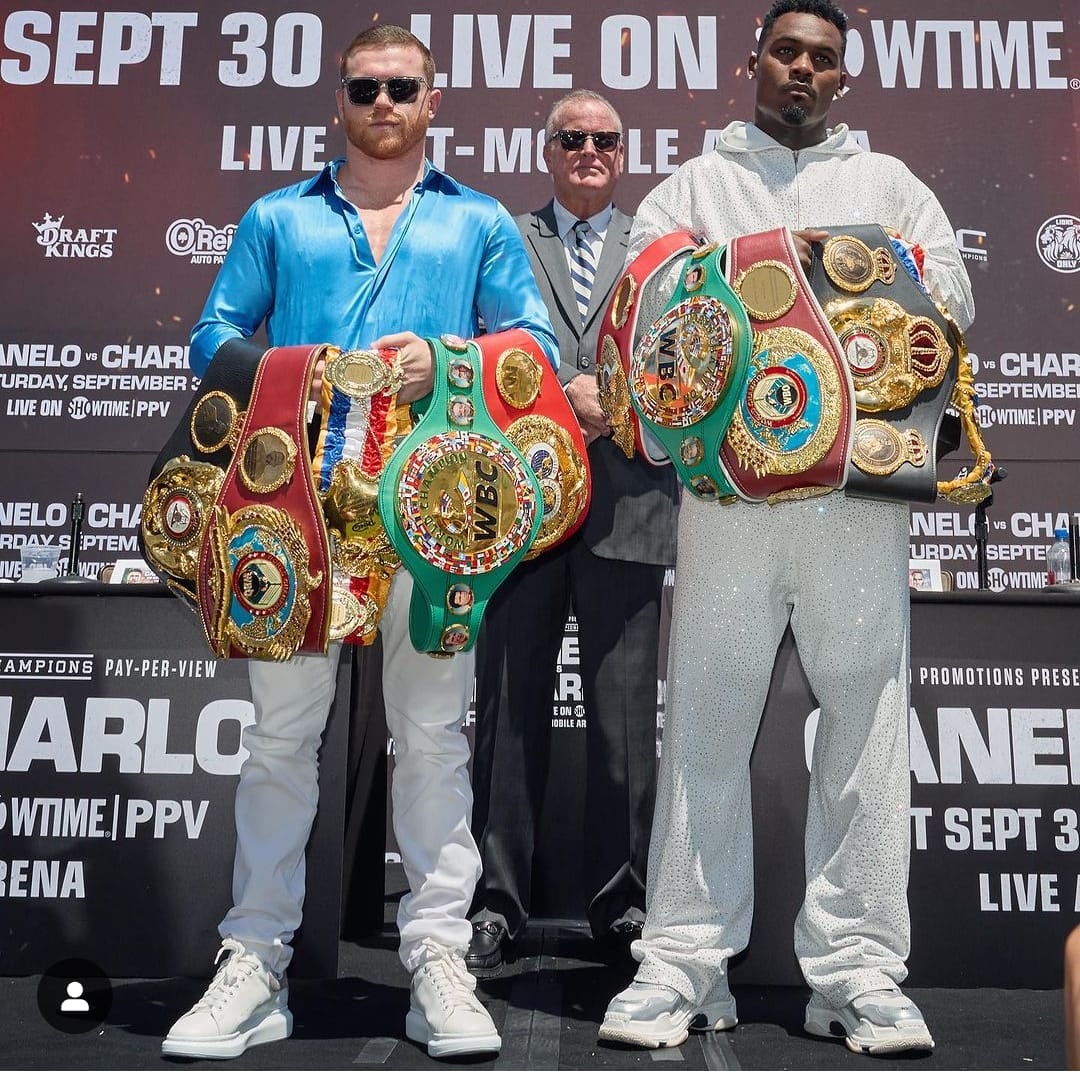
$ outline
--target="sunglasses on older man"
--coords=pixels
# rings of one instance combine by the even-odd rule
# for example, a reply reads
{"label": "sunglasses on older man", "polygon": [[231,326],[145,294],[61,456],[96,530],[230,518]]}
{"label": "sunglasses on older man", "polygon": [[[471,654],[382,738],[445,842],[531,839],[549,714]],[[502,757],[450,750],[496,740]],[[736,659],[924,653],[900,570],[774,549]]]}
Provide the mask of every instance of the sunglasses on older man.
{"label": "sunglasses on older man", "polygon": [[355,105],[370,105],[375,103],[381,89],[385,89],[390,101],[398,105],[416,101],[421,85],[428,85],[423,78],[412,76],[397,76],[384,80],[361,76],[342,78],[341,82],[351,103]]}
{"label": "sunglasses on older man", "polygon": [[554,133],[549,141],[559,140],[563,149],[567,151],[579,151],[583,148],[587,139],[591,139],[595,150],[599,152],[609,152],[613,150],[619,145],[621,133],[616,131],[608,131],[586,132],[578,130],[559,129]]}

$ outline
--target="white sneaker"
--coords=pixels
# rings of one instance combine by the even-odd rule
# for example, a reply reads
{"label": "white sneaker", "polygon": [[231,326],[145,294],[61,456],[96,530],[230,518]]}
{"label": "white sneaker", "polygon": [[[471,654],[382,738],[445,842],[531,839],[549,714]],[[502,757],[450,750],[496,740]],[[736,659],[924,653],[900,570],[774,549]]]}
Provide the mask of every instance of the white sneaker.
{"label": "white sneaker", "polygon": [[677,1046],[687,1039],[689,1029],[704,1032],[710,1030],[722,1031],[733,1028],[738,1022],[735,1002],[725,980],[713,987],[702,1005],[694,1005],[673,988],[635,980],[610,1002],[598,1034],[601,1040],[621,1042],[654,1049],[666,1046]]}
{"label": "white sneaker", "polygon": [[467,970],[462,956],[429,939],[424,942],[429,955],[434,957],[415,971],[411,982],[410,1009],[406,1017],[406,1037],[426,1046],[428,1054],[433,1057],[468,1054],[497,1053],[501,1048],[501,1039],[489,1014],[475,996],[477,981]]}
{"label": "white sneaker", "polygon": [[254,953],[247,951],[239,941],[226,937],[216,957],[216,963],[227,953],[202,998],[172,1026],[162,1044],[162,1055],[222,1059],[239,1057],[249,1046],[287,1038],[291,1035],[293,1018],[287,1006],[288,991],[283,977],[279,980]]}
{"label": "white sneaker", "polygon": [[843,1037],[848,1048],[854,1052],[880,1054],[933,1049],[935,1044],[918,1007],[897,988],[863,993],[841,1008],[832,1008],[821,995],[814,991],[807,1006],[804,1027],[807,1032],[821,1037]]}

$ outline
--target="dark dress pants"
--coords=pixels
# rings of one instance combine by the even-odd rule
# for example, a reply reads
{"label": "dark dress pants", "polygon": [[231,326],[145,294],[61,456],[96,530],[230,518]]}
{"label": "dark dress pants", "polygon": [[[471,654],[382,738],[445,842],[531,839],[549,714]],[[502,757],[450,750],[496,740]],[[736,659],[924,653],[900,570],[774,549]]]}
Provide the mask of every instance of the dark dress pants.
{"label": "dark dress pants", "polygon": [[473,830],[484,868],[474,897],[472,921],[489,920],[504,924],[512,940],[523,930],[529,914],[535,842],[549,766],[557,663],[570,606],[578,619],[580,672],[586,713],[585,820],[581,822],[583,872],[591,930],[597,938],[623,917],[643,917],[647,856],[655,793],[658,636],[664,567],[599,558],[576,536],[565,544],[519,566],[488,603],[477,651],[477,711],[473,769]]}

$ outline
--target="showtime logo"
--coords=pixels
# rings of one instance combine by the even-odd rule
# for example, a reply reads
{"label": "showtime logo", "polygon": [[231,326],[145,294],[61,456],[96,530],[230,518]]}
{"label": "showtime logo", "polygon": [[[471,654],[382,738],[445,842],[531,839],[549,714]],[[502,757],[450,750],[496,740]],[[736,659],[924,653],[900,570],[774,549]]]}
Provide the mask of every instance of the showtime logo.
{"label": "showtime logo", "polygon": [[858,76],[871,59],[876,63],[883,88],[937,88],[1047,90],[1080,89],[1080,79],[1061,69],[1063,52],[1069,53],[1062,39],[1065,24],[1061,21],[935,19],[889,20],[873,19],[867,39],[866,31],[849,30],[844,65],[851,75]]}
{"label": "showtime logo", "polygon": [[201,218],[188,219],[177,219],[168,226],[165,233],[165,244],[168,251],[175,256],[189,258],[192,264],[221,264],[231,244],[237,225],[231,224],[219,228],[209,224]]}
{"label": "showtime logo", "polygon": [[1039,228],[1036,239],[1036,244],[1039,255],[1045,265],[1059,273],[1074,273],[1080,270],[1080,218],[1070,214],[1064,214],[1047,219]]}
{"label": "showtime logo", "polygon": [[45,257],[56,258],[94,259],[112,258],[113,246],[118,230],[114,228],[78,228],[64,227],[65,214],[54,219],[47,211],[43,223],[31,222],[37,233],[37,244],[45,249]]}

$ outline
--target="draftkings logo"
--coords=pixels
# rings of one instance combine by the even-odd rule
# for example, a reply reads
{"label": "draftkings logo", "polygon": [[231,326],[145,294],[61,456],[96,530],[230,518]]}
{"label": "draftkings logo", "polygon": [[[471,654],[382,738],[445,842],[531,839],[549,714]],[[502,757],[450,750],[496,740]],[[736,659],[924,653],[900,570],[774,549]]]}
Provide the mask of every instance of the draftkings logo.
{"label": "draftkings logo", "polygon": [[37,234],[36,241],[43,249],[46,258],[98,259],[111,258],[118,229],[112,228],[73,228],[64,226],[65,214],[55,218],[47,211],[42,222],[31,222]]}
{"label": "draftkings logo", "polygon": [[1074,273],[1080,270],[1080,218],[1069,213],[1048,218],[1039,228],[1036,239],[1036,244],[1039,255],[1045,265],[1059,273]]}
{"label": "draftkings logo", "polygon": [[237,225],[231,224],[221,227],[210,225],[201,218],[188,219],[177,219],[168,226],[165,233],[165,244],[168,251],[175,256],[189,258],[191,264],[221,264],[231,244]]}

